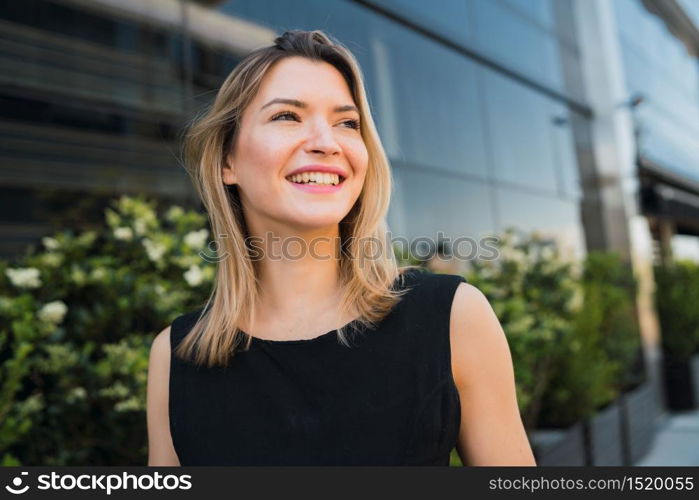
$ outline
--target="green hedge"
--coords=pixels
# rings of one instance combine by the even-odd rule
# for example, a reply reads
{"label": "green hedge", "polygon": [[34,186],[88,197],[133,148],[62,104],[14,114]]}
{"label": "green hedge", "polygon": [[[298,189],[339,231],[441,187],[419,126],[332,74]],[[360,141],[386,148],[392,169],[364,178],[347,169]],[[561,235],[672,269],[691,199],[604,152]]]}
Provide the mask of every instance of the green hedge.
{"label": "green hedge", "polygon": [[0,455],[1,465],[144,465],[148,459],[145,408],[148,356],[153,336],[184,311],[198,306],[210,290],[214,269],[197,255],[206,241],[205,216],[174,206],[159,214],[153,204],[139,198],[122,197],[106,210],[104,231],[86,231],[76,236],[68,229],[43,239],[41,249],[31,248],[26,256],[11,264],[0,260]]}
{"label": "green hedge", "polygon": [[699,350],[699,267],[695,262],[681,260],[674,263],[655,267],[656,290],[654,296],[662,333],[662,347],[666,355],[676,361],[686,361]]}
{"label": "green hedge", "polygon": [[496,239],[497,258],[474,260],[466,279],[482,291],[489,300],[505,331],[513,357],[518,401],[523,421],[528,431],[536,427],[566,426],[590,416],[616,398],[620,392],[638,384],[644,376],[637,363],[642,359],[640,336],[635,307],[637,284],[630,267],[617,253],[589,252],[581,263],[573,262],[562,258],[556,245],[535,233],[529,234],[510,228]]}
{"label": "green hedge", "polygon": [[583,295],[582,303],[572,322],[569,337],[554,364],[552,378],[543,398],[542,409],[538,424],[544,427],[564,427],[591,416],[598,410],[614,400],[621,391],[637,383],[642,375],[634,371],[635,363],[640,353],[640,336],[635,309],[636,282],[630,269],[616,253],[591,252],[586,257],[580,282]]}
{"label": "green hedge", "polygon": [[471,262],[471,269],[465,278],[473,285],[480,289],[489,300],[505,331],[513,358],[518,401],[525,426],[530,429],[536,426],[543,396],[550,382],[556,361],[562,357],[580,296],[574,277],[574,268],[572,264],[561,259],[555,245],[535,234],[528,235],[510,228],[497,238],[495,246],[498,256],[495,260],[478,259]]}
{"label": "green hedge", "polygon": [[[147,460],[145,403],[148,354],[153,337],[182,312],[202,306],[211,288],[215,268],[198,255],[207,241],[206,217],[173,205],[165,210],[142,198],[121,197],[106,210],[104,228],[76,233],[66,229],[43,239],[41,248],[31,248],[27,255],[11,263],[0,260],[0,458],[2,465],[143,465]],[[465,277],[488,297],[505,330],[513,356],[518,400],[528,430],[545,421],[569,421],[583,416],[623,387],[637,333],[633,317],[629,271],[620,267],[614,257],[589,257],[584,266],[562,260],[555,245],[534,234],[528,235],[509,230],[498,238],[498,259],[475,261]],[[452,452],[452,463],[459,464],[458,456]]]}

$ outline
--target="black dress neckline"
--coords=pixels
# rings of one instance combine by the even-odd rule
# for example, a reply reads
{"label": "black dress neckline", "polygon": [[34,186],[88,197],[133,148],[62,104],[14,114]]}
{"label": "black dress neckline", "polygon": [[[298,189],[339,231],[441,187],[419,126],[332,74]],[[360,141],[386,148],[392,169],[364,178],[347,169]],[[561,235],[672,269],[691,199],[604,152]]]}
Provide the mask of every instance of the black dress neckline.
{"label": "black dress neckline", "polygon": [[[335,337],[339,329],[335,329],[315,337],[306,339],[291,339],[287,340],[267,339],[256,337],[242,330],[239,331],[251,337],[252,344],[282,345],[303,344],[307,344],[325,341],[329,339],[337,338]],[[358,322],[358,318],[345,324],[342,328],[345,329]]]}
{"label": "black dress neckline", "polygon": [[[322,342],[337,338],[337,333],[340,328],[337,328],[312,338],[304,339],[290,339],[286,340],[282,339],[266,339],[257,337],[239,329],[240,332],[251,337],[251,345],[258,345],[262,344],[269,345],[290,345],[309,344]],[[360,327],[360,323],[359,318],[356,318],[341,327],[343,330],[353,326]],[[396,283],[403,277],[417,270],[412,267],[401,272],[396,279]]]}

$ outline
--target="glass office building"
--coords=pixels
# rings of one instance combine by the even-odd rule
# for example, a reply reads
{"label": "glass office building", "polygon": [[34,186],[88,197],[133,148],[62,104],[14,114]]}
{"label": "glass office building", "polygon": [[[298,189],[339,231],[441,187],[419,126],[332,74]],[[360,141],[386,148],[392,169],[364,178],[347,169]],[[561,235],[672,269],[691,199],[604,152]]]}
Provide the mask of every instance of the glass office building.
{"label": "glass office building", "polygon": [[621,0],[613,2],[618,25],[618,36],[625,79],[629,94],[643,99],[634,106],[634,118],[642,207],[662,253],[671,254],[673,247],[678,256],[699,259],[699,154],[699,26],[699,3],[692,0],[678,0],[674,2],[646,2]]}
{"label": "glass office building", "polygon": [[[196,204],[196,199],[180,163],[178,134],[195,112],[208,102],[227,74],[245,54],[287,29],[324,29],[354,51],[364,71],[369,100],[397,182],[388,221],[393,234],[413,238],[436,235],[482,237],[513,226],[550,235],[571,252],[581,256],[589,248],[618,247],[599,231],[605,207],[598,199],[599,173],[594,163],[594,120],[581,61],[581,0],[440,0],[432,3],[413,0],[218,0],[27,0],[22,2],[0,0],[0,255],[13,255],[63,221],[97,222],[108,198],[123,192],[140,192],[169,201]],[[604,2],[612,9],[625,90],[633,115],[638,157],[639,198],[652,234],[659,243],[678,234],[699,235],[699,205],[693,197],[699,182],[699,74],[696,54],[699,14],[696,2],[681,0],[657,2],[617,0]]]}
{"label": "glass office building", "polygon": [[76,200],[88,200],[78,219],[101,213],[87,208],[103,202],[113,193],[142,192],[171,200],[194,200],[187,177],[179,164],[177,134],[188,118],[205,104],[240,58],[288,28],[323,29],[345,43],[360,60],[374,117],[392,165],[396,183],[389,219],[392,234],[414,239],[419,236],[482,237],[510,226],[541,231],[560,240],[571,251],[582,255],[585,247],[580,184],[574,122],[589,119],[580,82],[577,44],[572,32],[572,1],[485,0],[425,2],[401,0],[368,2],[344,1],[214,1],[181,3],[175,0],[31,0],[23,2],[2,1],[1,18],[0,127],[2,172],[0,176],[3,204],[1,227],[6,255],[47,231],[65,210],[77,211]]}

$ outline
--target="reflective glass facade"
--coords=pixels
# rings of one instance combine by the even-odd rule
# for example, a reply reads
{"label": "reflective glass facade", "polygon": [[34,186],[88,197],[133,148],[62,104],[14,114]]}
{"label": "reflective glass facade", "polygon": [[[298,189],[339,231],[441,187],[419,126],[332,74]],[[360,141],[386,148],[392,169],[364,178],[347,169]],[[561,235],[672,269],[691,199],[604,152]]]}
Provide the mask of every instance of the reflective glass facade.
{"label": "reflective glass facade", "polygon": [[[168,199],[193,199],[187,178],[177,160],[177,133],[193,112],[210,99],[227,74],[246,53],[245,47],[236,48],[226,35],[241,26],[264,39],[288,29],[324,29],[353,50],[364,72],[370,104],[392,166],[396,181],[388,222],[395,236],[435,236],[439,230],[450,236],[484,237],[510,226],[539,230],[560,240],[569,250],[581,254],[585,247],[580,211],[579,141],[570,122],[588,120],[578,69],[578,51],[572,27],[572,0],[444,0],[430,2],[404,0],[334,1],[233,0],[186,3],[187,11],[176,0],[154,2],[163,19],[125,10],[114,1],[0,0],[1,46],[0,99],[1,185],[7,205],[29,197],[37,201],[42,193],[98,194],[137,190]],[[3,208],[2,228],[19,224],[14,213]],[[28,228],[51,220],[37,213],[21,223]],[[34,203],[55,212],[56,202]],[[217,37],[209,27],[216,25],[224,35]]]}
{"label": "reflective glass facade", "polygon": [[189,188],[176,159],[176,135],[184,118],[185,86],[181,33],[164,24],[147,23],[134,17],[114,15],[99,8],[65,2],[0,0],[0,254],[12,255],[62,224],[79,222],[88,225],[103,218],[102,208],[113,194],[147,190],[151,195],[175,200],[188,196]]}
{"label": "reflective glass facade", "polygon": [[[646,98],[634,111],[639,130],[638,146],[641,154],[661,166],[693,180],[699,180],[699,61],[678,37],[670,31],[662,19],[648,11],[640,0],[615,0],[612,4],[614,8],[623,60],[623,68],[629,94],[640,93]],[[699,8],[694,0],[684,0],[679,3],[694,22],[699,26]]]}
{"label": "reflective glass facade", "polygon": [[[570,124],[572,109],[563,101],[527,84],[528,79],[571,99],[580,98],[579,86],[566,84],[563,63],[575,66],[577,54],[573,36],[564,28],[568,11],[550,1],[485,0],[424,2],[403,0],[384,0],[366,3],[309,1],[302,4],[269,0],[224,1],[212,7],[219,12],[281,31],[291,28],[327,30],[353,50],[364,70],[368,94],[384,145],[392,163],[396,185],[388,221],[393,234],[414,238],[421,236],[436,237],[438,230],[454,238],[459,236],[482,237],[513,225],[528,230],[537,229],[558,239],[573,252],[585,252],[579,205],[581,196],[575,142]],[[483,63],[468,55],[471,51],[502,66],[506,72]],[[522,75],[524,82],[507,75],[508,70]]]}

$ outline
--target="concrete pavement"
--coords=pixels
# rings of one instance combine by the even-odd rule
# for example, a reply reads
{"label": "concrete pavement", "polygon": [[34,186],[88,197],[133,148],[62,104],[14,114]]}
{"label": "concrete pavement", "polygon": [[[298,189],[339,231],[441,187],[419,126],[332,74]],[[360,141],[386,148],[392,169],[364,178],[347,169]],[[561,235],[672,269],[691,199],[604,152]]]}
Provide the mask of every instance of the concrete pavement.
{"label": "concrete pavement", "polygon": [[648,453],[634,465],[641,466],[699,466],[699,409],[685,412],[667,414],[659,425],[658,432]]}

